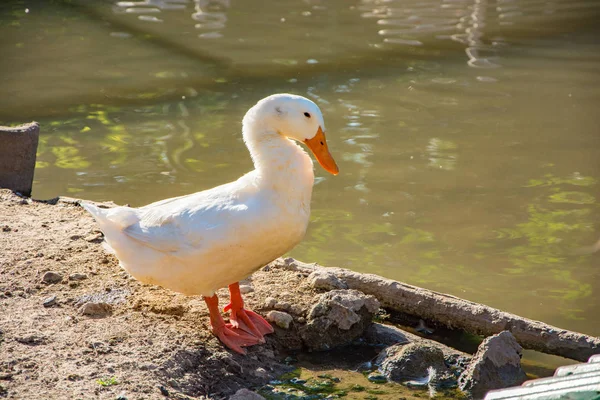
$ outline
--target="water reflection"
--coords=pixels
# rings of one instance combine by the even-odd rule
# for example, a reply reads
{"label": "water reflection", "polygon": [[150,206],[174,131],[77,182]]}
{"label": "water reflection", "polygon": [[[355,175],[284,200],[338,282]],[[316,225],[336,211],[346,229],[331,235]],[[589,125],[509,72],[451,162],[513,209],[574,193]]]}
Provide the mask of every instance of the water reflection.
{"label": "water reflection", "polygon": [[431,138],[427,147],[427,151],[429,156],[429,166],[433,168],[451,170],[455,168],[457,157],[456,151],[457,145],[453,142],[449,140],[444,140],[437,138]]}
{"label": "water reflection", "polygon": [[465,52],[468,58],[467,64],[472,67],[487,68],[499,66],[491,60],[497,50],[489,44],[485,43],[484,38],[486,34],[486,19],[489,7],[486,0],[463,0],[451,1],[445,0],[414,4],[407,7],[403,1],[388,1],[384,3],[377,0],[363,0],[360,9],[364,18],[376,18],[378,25],[384,28],[377,32],[384,37],[383,42],[388,44],[410,46],[421,46],[432,41],[452,40],[466,45]]}
{"label": "water reflection", "polygon": [[476,68],[495,68],[501,66],[499,53],[506,45],[506,37],[497,34],[501,26],[513,26],[520,30],[530,29],[532,23],[542,20],[554,18],[557,11],[575,14],[583,9],[593,10],[590,2],[574,3],[549,1],[529,2],[518,0],[500,0],[492,2],[485,0],[431,0],[423,2],[407,2],[403,0],[362,0],[358,8],[362,18],[376,20],[379,35],[383,37],[383,43],[393,46],[401,46],[409,48],[432,47],[442,48],[447,47],[446,41],[452,41],[462,44],[467,58],[467,65]]}
{"label": "water reflection", "polygon": [[223,35],[220,31],[226,27],[227,17],[225,12],[230,6],[230,0],[194,0],[195,6],[195,11],[192,15],[192,19],[199,22],[195,26],[195,28],[204,31],[199,36],[200,38],[211,39],[223,37]]}

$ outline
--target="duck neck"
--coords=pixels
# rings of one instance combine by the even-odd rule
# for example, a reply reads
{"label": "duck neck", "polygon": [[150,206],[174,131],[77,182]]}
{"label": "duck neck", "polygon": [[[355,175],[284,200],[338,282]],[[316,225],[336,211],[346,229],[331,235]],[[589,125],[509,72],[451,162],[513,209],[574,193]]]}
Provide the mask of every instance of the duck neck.
{"label": "duck neck", "polygon": [[308,155],[299,145],[275,131],[262,127],[258,123],[251,126],[244,125],[243,134],[244,140],[249,150],[260,181],[275,185],[280,189],[293,187],[297,189],[312,191],[314,180],[313,166],[312,161]]}

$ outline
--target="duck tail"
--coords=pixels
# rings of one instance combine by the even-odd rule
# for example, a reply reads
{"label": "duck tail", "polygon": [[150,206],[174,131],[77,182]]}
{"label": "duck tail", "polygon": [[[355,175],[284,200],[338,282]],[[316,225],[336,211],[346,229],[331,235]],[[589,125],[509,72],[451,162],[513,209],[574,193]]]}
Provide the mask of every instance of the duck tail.
{"label": "duck tail", "polygon": [[91,214],[103,230],[109,228],[122,230],[139,221],[139,219],[134,209],[127,207],[101,208],[90,202],[82,201],[79,204]]}
{"label": "duck tail", "polygon": [[105,216],[105,210],[103,210],[91,203],[86,201],[80,201],[79,204],[81,206],[93,216],[97,221],[103,217]]}

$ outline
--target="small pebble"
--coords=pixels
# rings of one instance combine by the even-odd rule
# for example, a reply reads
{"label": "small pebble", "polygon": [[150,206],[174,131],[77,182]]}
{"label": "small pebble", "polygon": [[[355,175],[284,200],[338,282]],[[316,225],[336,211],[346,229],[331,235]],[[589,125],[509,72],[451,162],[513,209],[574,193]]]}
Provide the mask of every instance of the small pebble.
{"label": "small pebble", "polygon": [[271,377],[267,370],[261,367],[258,367],[254,372],[254,376],[258,377],[259,378],[266,379]]}
{"label": "small pebble", "polygon": [[83,280],[88,279],[88,276],[86,274],[82,273],[74,273],[70,275],[69,276],[69,280],[74,281],[79,281]]}
{"label": "small pebble", "polygon": [[61,282],[63,278],[61,274],[51,271],[47,271],[44,275],[42,279],[43,282],[52,284],[55,283]]}
{"label": "small pebble", "polygon": [[387,378],[383,375],[379,373],[375,372],[373,372],[367,376],[367,379],[372,382],[378,383],[382,383],[387,382]]}
{"label": "small pebble", "polygon": [[293,363],[298,361],[296,357],[292,356],[289,356],[284,359],[284,363],[289,364]]}
{"label": "small pebble", "polygon": [[109,315],[112,311],[112,305],[105,303],[97,303],[89,302],[80,307],[79,312],[84,315],[96,317],[101,317]]}
{"label": "small pebble", "polygon": [[170,396],[169,395],[169,392],[165,387],[161,385],[160,387],[159,385],[159,389],[162,395],[166,397]]}
{"label": "small pebble", "polygon": [[242,294],[246,294],[252,292],[254,292],[254,288],[252,286],[248,285],[240,285],[239,287],[241,295]]}
{"label": "small pebble", "polygon": [[268,308],[274,308],[277,303],[277,301],[275,298],[271,297],[267,297],[265,300],[265,307]]}
{"label": "small pebble", "polygon": [[52,296],[47,298],[43,301],[43,306],[47,308],[50,307],[54,306],[56,303],[56,296]]}
{"label": "small pebble", "polygon": [[84,238],[85,241],[90,242],[94,242],[94,241],[102,239],[102,234],[100,233],[96,233],[89,235]]}
{"label": "small pebble", "polygon": [[143,371],[155,370],[158,367],[154,364],[150,363],[145,363],[140,365],[139,369]]}
{"label": "small pebble", "polygon": [[278,326],[284,329],[289,329],[289,327],[292,321],[293,321],[292,317],[288,314],[284,312],[278,311],[269,311],[266,316],[266,319],[271,322],[273,322]]}
{"label": "small pebble", "polygon": [[27,332],[21,336],[15,337],[15,340],[20,343],[30,345],[36,345],[43,344],[47,342],[47,337],[42,334],[43,333],[33,331],[31,332]]}
{"label": "small pebble", "polygon": [[277,302],[275,306],[276,309],[280,310],[289,311],[291,307],[291,304],[287,302]]}

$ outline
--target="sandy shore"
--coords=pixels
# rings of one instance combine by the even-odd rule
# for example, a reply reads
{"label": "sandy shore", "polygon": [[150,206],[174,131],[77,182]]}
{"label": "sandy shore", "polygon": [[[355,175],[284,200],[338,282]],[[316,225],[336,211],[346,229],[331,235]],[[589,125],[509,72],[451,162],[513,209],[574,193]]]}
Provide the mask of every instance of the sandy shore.
{"label": "sandy shore", "polygon": [[[129,393],[129,398],[163,398],[168,391],[169,398],[204,397],[225,398],[239,389],[263,384],[291,368],[282,363],[285,351],[302,345],[295,336],[280,327],[263,345],[250,347],[246,357],[227,351],[209,331],[208,311],[201,297],[188,297],[158,287],[139,284],[118,266],[118,261],[101,246],[102,236],[92,218],[76,203],[62,200],[53,205],[22,198],[7,190],[0,190],[0,328],[0,396],[23,399],[94,398],[117,398],[121,392]],[[244,296],[248,306],[262,314],[266,314],[265,299],[274,296],[279,303],[292,304],[301,315],[317,293],[303,282],[304,277],[294,272],[275,268],[266,268],[254,274],[246,283],[251,291]],[[91,315],[84,315],[83,304],[90,303],[108,304],[107,309],[91,310]],[[219,291],[221,304],[227,304],[227,290]]]}

